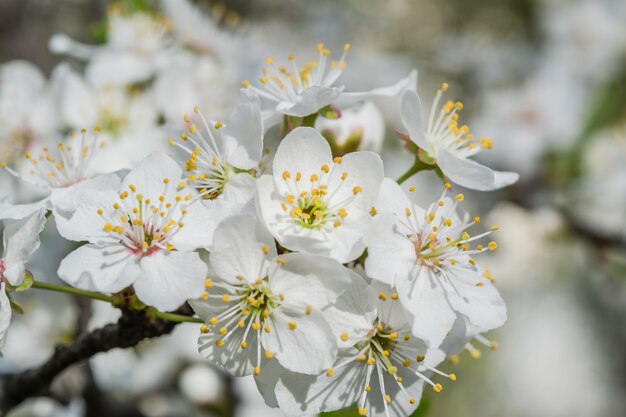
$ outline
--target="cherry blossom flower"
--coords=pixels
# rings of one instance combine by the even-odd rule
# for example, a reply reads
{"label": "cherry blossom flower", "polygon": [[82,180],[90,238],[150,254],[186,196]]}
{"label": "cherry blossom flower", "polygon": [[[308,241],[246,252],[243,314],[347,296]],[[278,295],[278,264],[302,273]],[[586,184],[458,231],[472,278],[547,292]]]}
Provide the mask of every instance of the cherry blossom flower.
{"label": "cherry blossom flower", "polygon": [[444,83],[437,93],[432,105],[427,125],[424,123],[420,99],[415,91],[407,90],[403,95],[401,113],[404,126],[407,130],[412,141],[420,147],[424,153],[421,157],[428,163],[437,164],[444,174],[450,181],[467,188],[483,191],[499,189],[517,182],[519,175],[515,173],[494,171],[468,158],[485,149],[490,149],[493,145],[493,140],[480,137],[477,141],[466,125],[459,125],[458,114],[463,108],[462,102],[447,101],[439,110],[439,104],[444,92],[448,90],[448,85]]}
{"label": "cherry blossom flower", "polygon": [[275,358],[287,369],[308,374],[315,374],[332,365],[338,349],[332,331],[321,310],[336,300],[349,284],[348,271],[336,261],[329,258],[298,253],[277,255],[274,239],[264,226],[253,215],[243,214],[225,219],[216,230],[214,248],[210,256],[210,264],[215,276],[206,282],[207,290],[200,300],[191,301],[192,307],[205,322],[199,342],[199,352],[211,361],[221,365],[234,376],[259,375],[263,361]]}
{"label": "cherry blossom flower", "polygon": [[45,191],[46,197],[33,204],[21,205],[23,209],[32,211],[42,208],[53,210],[57,216],[69,217],[76,208],[80,199],[79,194],[85,189],[103,190],[116,189],[119,185],[120,179],[117,173],[99,174],[93,167],[106,143],[98,135],[99,130],[97,127],[92,134],[83,129],[79,135],[73,134],[65,141],[52,148],[45,146],[24,155],[30,166],[28,171],[22,174],[10,166],[4,161],[0,162],[0,166],[12,175]]}
{"label": "cherry blossom flower", "polygon": [[383,166],[380,157],[376,153],[363,151],[351,153],[333,159],[328,143],[315,129],[302,127],[294,130],[283,139],[273,160],[273,175],[265,175],[257,180],[257,210],[270,231],[282,246],[288,249],[314,254],[329,256],[343,263],[356,259],[365,249],[364,236],[371,220],[370,211],[377,196],[383,176]]}
{"label": "cherry blossom flower", "polygon": [[436,392],[442,392],[442,385],[431,380],[430,374],[435,373],[456,381],[455,374],[445,374],[434,367],[444,359],[444,352],[437,350],[429,350],[423,342],[414,336],[398,296],[391,287],[381,283],[367,284],[361,276],[351,270],[352,285],[338,300],[336,304],[326,309],[325,313],[333,325],[340,348],[338,356],[334,365],[318,375],[308,376],[281,369],[277,362],[267,365],[267,376],[262,375],[256,380],[269,405],[278,406],[287,415],[309,415],[341,409],[356,404],[360,415],[398,417],[410,415],[418,406],[425,383],[431,385]]}
{"label": "cherry blossom flower", "polygon": [[81,195],[81,203],[69,221],[59,227],[59,231],[66,239],[89,242],[68,255],[61,263],[58,273],[61,278],[75,287],[102,292],[116,292],[132,285],[139,298],[145,303],[162,310],[174,310],[188,299],[197,297],[202,293],[207,267],[193,250],[205,245],[204,224],[207,220],[204,211],[182,180],[182,170],[173,159],[162,153],[154,153],[144,160],[123,179],[119,192],[86,190]]}
{"label": "cherry blossom flower", "polygon": [[506,319],[506,308],[498,292],[492,284],[493,278],[488,270],[479,267],[471,255],[498,248],[494,240],[484,246],[479,244],[474,247],[469,246],[474,242],[491,234],[492,230],[472,236],[466,230],[481,221],[479,217],[470,219],[468,215],[459,216],[456,211],[457,203],[465,198],[460,194],[453,200],[444,196],[425,210],[415,204],[393,180],[385,179],[376,206],[377,213],[367,240],[368,252],[365,267],[368,276],[396,287],[402,304],[413,317],[413,333],[422,339],[431,347],[438,347],[453,326],[457,312],[467,317],[470,322],[485,330],[493,329],[502,325]]}

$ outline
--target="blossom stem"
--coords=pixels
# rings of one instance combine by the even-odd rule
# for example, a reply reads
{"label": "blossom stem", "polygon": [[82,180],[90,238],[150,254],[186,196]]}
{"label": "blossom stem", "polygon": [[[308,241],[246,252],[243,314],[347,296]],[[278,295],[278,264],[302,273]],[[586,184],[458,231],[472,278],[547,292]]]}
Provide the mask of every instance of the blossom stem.
{"label": "blossom stem", "polygon": [[178,323],[198,323],[200,324],[204,322],[200,318],[188,316],[172,313],[167,313],[159,311],[155,309],[150,309],[150,312],[147,314],[152,314],[155,318],[159,318],[168,321]]}
{"label": "blossom stem", "polygon": [[67,286],[63,285],[42,282],[38,281],[34,281],[32,287],[32,288],[36,288],[51,291],[60,292],[82,296],[97,300],[103,301],[111,303],[113,297],[102,294],[94,292],[82,290]]}
{"label": "blossom stem", "polygon": [[395,181],[399,184],[401,184],[408,179],[420,171],[428,169],[431,169],[431,167],[420,160],[417,156],[413,165],[401,176]]}
{"label": "blossom stem", "polygon": [[[78,289],[68,286],[37,281],[34,281],[31,288],[36,288],[51,291],[71,294],[86,297],[97,300],[113,303],[113,297],[95,292],[87,291]],[[188,322],[189,323],[204,323],[201,319],[194,317],[171,313],[167,313],[151,308],[148,314],[155,318],[159,318],[168,321],[178,323]]]}

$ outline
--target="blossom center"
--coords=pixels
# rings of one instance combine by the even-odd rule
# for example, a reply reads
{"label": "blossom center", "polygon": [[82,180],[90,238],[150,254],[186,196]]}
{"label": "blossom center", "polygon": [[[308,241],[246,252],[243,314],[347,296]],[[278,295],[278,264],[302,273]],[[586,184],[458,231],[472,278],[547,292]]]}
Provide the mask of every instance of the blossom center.
{"label": "blossom center", "polygon": [[432,105],[426,131],[426,138],[430,145],[430,149],[427,150],[431,157],[436,157],[437,153],[437,147],[444,148],[460,157],[465,158],[473,155],[479,152],[483,149],[491,149],[493,145],[493,141],[488,138],[475,138],[467,125],[459,125],[459,113],[463,108],[463,104],[459,101],[448,101],[439,108],[439,104],[444,92],[448,90],[448,84],[444,83],[438,90]]}
{"label": "blossom center", "polygon": [[196,106],[194,111],[202,121],[204,126],[204,133],[200,132],[187,114],[183,117],[188,126],[188,130],[180,135],[181,142],[168,138],[169,145],[181,149],[187,156],[185,163],[185,170],[188,174],[187,181],[189,187],[195,189],[204,200],[213,200],[218,198],[223,192],[230,179],[238,170],[230,164],[218,145],[224,142],[221,130],[224,125],[220,122],[209,122]]}
{"label": "blossom center", "polygon": [[[152,201],[140,194],[134,185],[129,185],[129,191],[123,191],[119,193],[119,202],[115,202],[110,210],[98,209],[97,213],[103,220],[103,231],[107,233],[110,238],[127,248],[136,255],[141,257],[150,255],[160,250],[175,250],[171,240],[184,226],[183,221],[187,213],[186,206],[192,198],[191,194],[184,196],[174,191],[169,179],[163,179],[164,186],[163,194],[158,197],[157,201]],[[182,189],[185,185],[181,183],[177,188]]]}
{"label": "blossom center", "polygon": [[97,132],[101,131],[99,126],[93,129],[95,133],[89,140],[85,129],[81,130],[80,140],[74,134],[70,134],[70,140],[75,143],[59,143],[54,151],[45,146],[39,156],[27,151],[25,158],[30,162],[31,168],[28,176],[23,176],[3,162],[2,165],[9,173],[26,181],[52,188],[61,188],[69,186],[88,178],[91,173],[90,166],[96,154],[107,143],[98,140]]}
{"label": "blossom center", "polygon": [[348,214],[347,208],[362,191],[361,186],[355,186],[350,190],[345,190],[348,173],[340,168],[342,161],[338,156],[330,168],[327,164],[322,165],[319,172],[312,174],[307,182],[299,171],[293,174],[289,171],[284,171],[281,176],[288,192],[284,195],[280,204],[282,210],[288,214],[293,224],[304,228],[316,230],[331,230],[340,226]]}

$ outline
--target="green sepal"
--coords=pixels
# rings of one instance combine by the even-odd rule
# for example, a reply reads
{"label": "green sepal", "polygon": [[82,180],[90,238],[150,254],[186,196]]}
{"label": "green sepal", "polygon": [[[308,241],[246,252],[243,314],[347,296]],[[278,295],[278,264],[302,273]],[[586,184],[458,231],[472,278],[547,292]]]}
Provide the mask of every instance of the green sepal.
{"label": "green sepal", "polygon": [[19,292],[27,290],[32,287],[34,281],[33,276],[31,272],[27,270],[25,270],[24,278],[22,283],[18,286],[14,286],[10,285],[7,281],[6,285],[8,290],[14,292]]}
{"label": "green sepal", "polygon": [[13,300],[10,299],[10,305],[12,310],[16,313],[22,315],[24,314],[24,310],[18,303]]}

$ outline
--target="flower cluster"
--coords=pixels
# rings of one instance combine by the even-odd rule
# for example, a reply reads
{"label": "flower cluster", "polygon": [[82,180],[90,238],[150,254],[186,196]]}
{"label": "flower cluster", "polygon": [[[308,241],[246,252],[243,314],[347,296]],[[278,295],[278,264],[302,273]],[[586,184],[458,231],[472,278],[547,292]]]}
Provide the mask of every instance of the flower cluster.
{"label": "flower cluster", "polygon": [[[163,18],[147,14],[131,15],[111,9],[108,42],[102,46],[86,46],[59,35],[52,40],[52,49],[88,59],[85,79],[64,66],[55,71],[56,87],[49,92],[61,105],[63,125],[78,128],[80,123],[96,126],[53,145],[45,145],[33,117],[27,117],[5,137],[26,153],[22,159],[10,154],[1,163],[8,177],[40,187],[44,195],[25,201],[0,201],[0,218],[5,221],[3,255],[0,261],[0,341],[4,341],[11,314],[10,292],[26,289],[33,279],[23,265],[37,248],[48,210],[53,214],[58,232],[67,240],[84,243],[61,260],[57,276],[76,289],[133,298],[130,308],[172,313],[188,302],[203,323],[198,342],[200,355],[235,376],[253,375],[267,404],[291,415],[309,415],[355,405],[360,416],[409,416],[418,406],[424,386],[442,392],[442,379],[456,380],[456,376],[437,368],[444,358],[466,349],[477,353],[470,340],[492,345],[482,334],[504,324],[507,312],[489,271],[476,261],[480,253],[496,250],[498,244],[489,237],[498,227],[484,228],[479,217],[472,217],[457,208],[465,196],[452,190],[457,186],[490,191],[516,182],[518,174],[493,171],[469,158],[492,145],[491,139],[476,139],[459,120],[460,102],[439,103],[447,85],[438,90],[427,123],[423,121],[414,72],[396,84],[366,92],[347,93],[339,80],[347,65],[348,44],[337,61],[323,44],[316,45],[316,59],[299,68],[293,55],[283,67],[268,57],[258,84],[244,81],[231,115],[223,121],[205,115],[205,106],[187,106],[188,112],[169,119],[179,109],[155,109],[146,92],[133,92],[128,86],[158,77],[153,93],[170,92],[165,81],[189,55],[178,46],[189,43],[202,50],[193,31],[174,30]],[[442,196],[427,207],[417,203],[420,192],[386,177],[375,135],[384,135],[384,120],[372,100],[382,98],[396,102],[417,167],[438,171],[444,180]],[[144,136],[160,114],[178,134],[159,139],[159,145],[128,145],[136,135]],[[270,128],[279,121],[281,130]]]}

